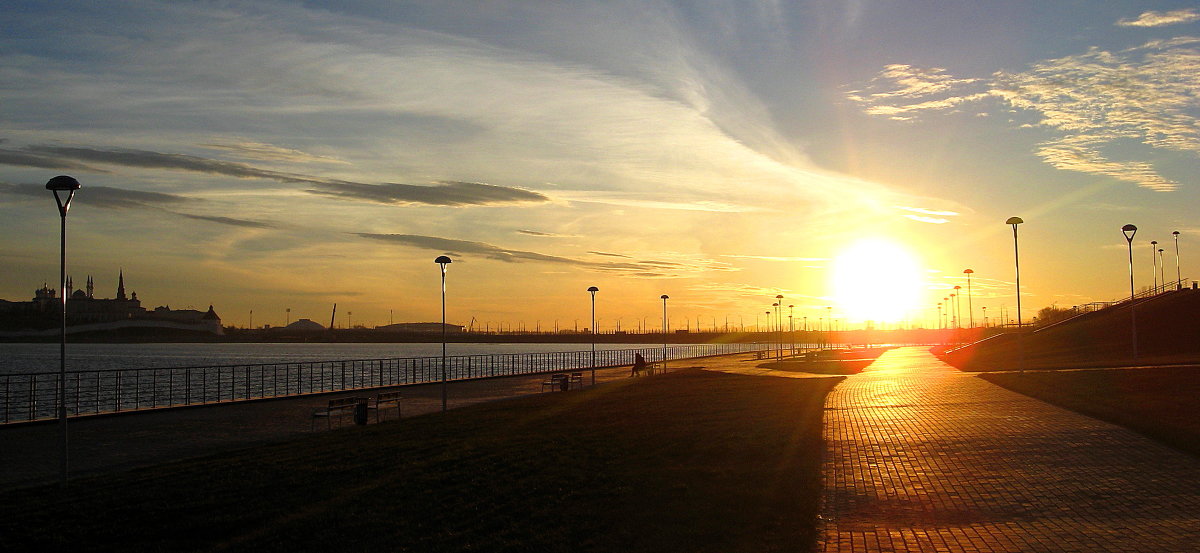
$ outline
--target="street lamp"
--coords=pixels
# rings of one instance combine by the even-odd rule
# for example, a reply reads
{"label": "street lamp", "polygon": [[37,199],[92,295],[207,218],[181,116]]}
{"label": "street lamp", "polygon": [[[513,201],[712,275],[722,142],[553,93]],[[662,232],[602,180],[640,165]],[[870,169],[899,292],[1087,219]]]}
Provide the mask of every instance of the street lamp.
{"label": "street lamp", "polygon": [[960,308],[961,300],[961,286],[956,284],[953,288],[956,292],[950,296],[955,299],[954,300],[955,323],[954,328],[961,328],[961,312]]}
{"label": "street lamp", "polygon": [[1012,226],[1014,241],[1014,256],[1016,280],[1015,285],[1017,304],[1017,324],[1019,329],[1022,323],[1021,308],[1020,286],[1019,265],[1019,252],[1017,236],[1017,225],[1022,224],[1024,219],[1015,216],[1007,219],[1005,223]]}
{"label": "street lamp", "polygon": [[452,262],[451,258],[445,255],[435,258],[435,263],[440,266],[441,282],[442,342],[441,371],[442,393],[442,412],[446,412],[447,408],[447,387],[446,346],[446,266]]}
{"label": "street lamp", "polygon": [[795,341],[794,318],[794,305],[789,304],[789,338],[790,336],[789,345],[789,357],[795,356]]}
{"label": "street lamp", "polygon": [[1174,238],[1175,244],[1176,261],[1177,269],[1177,289],[1182,289],[1182,283],[1180,269],[1179,246],[1179,238],[1180,232],[1176,230],[1172,232]]}
{"label": "street lamp", "polygon": [[[59,289],[61,297],[60,338],[60,367],[58,383],[58,415],[61,431],[60,455],[61,485],[66,488],[69,474],[66,393],[66,332],[67,310],[66,278],[65,266],[66,262],[66,217],[75,191],[81,188],[81,184],[71,176],[60,175],[49,180],[45,185],[46,189],[52,191],[60,213],[60,284]],[[65,198],[59,194],[65,192]]]}
{"label": "street lamp", "polygon": [[1154,290],[1156,291],[1158,287],[1158,282],[1157,278],[1158,272],[1158,268],[1157,257],[1155,251],[1157,248],[1158,241],[1151,241],[1152,249],[1152,277],[1154,280]]}
{"label": "street lamp", "polygon": [[1132,241],[1138,228],[1132,224],[1127,224],[1122,227],[1122,231],[1127,241],[1128,250],[1130,289],[1131,330],[1133,358],[1137,360],[1137,340],[1136,317],[1136,307],[1133,301],[1135,296],[1133,263],[1132,252]]}
{"label": "street lamp", "polygon": [[971,286],[971,275],[975,272],[969,268],[963,271],[967,276],[968,301],[969,321],[970,328],[974,328],[973,309]]}
{"label": "street lamp", "polygon": [[595,295],[599,290],[597,286],[592,286],[587,289],[591,297],[592,339],[592,343],[591,347],[592,351],[592,372],[592,385],[596,385],[596,327],[595,304]]}
{"label": "street lamp", "polygon": [[660,297],[663,303],[663,340],[664,342],[663,347],[662,364],[663,372],[666,373],[667,351],[667,344],[669,328],[667,314],[667,301],[670,297],[664,293]]}
{"label": "street lamp", "polygon": [[782,323],[781,316],[783,304],[782,301],[784,297],[782,294],[778,294],[775,298],[777,300],[775,304],[776,310],[776,316],[775,320],[776,334],[778,346],[777,355],[778,360],[782,360]]}
{"label": "street lamp", "polygon": [[1165,290],[1165,275],[1164,268],[1163,255],[1164,249],[1159,247],[1158,251],[1158,256],[1159,276],[1160,284]]}

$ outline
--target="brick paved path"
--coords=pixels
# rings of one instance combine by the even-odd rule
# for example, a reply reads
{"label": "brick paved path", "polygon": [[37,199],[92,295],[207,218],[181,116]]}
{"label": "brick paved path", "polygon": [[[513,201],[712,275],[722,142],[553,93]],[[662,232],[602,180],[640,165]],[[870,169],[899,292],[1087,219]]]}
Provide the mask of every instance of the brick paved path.
{"label": "brick paved path", "polygon": [[1009,391],[945,365],[921,348],[902,348],[885,353],[876,363],[839,385],[827,399],[825,430],[827,449],[824,462],[823,532],[817,551],[1058,552],[1171,552],[1200,551],[1200,461],[1125,430]]}

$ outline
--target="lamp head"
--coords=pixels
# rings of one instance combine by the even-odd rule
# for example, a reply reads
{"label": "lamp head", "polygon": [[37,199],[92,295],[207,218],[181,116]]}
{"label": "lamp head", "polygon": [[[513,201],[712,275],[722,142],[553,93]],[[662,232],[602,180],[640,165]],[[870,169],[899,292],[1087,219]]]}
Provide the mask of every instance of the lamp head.
{"label": "lamp head", "polygon": [[664,294],[660,296],[660,299],[665,300],[669,299],[669,296],[665,294]]}
{"label": "lamp head", "polygon": [[1152,240],[1151,243],[1153,247],[1159,243],[1155,240]]}
{"label": "lamp head", "polygon": [[1011,217],[1006,220],[1006,224],[1012,225],[1016,225],[1021,224],[1025,221],[1019,217],[1013,216],[1015,217]]}
{"label": "lamp head", "polygon": [[1138,230],[1136,226],[1132,224],[1126,224],[1121,229],[1127,240],[1127,241],[1131,242],[1137,231]]}
{"label": "lamp head", "polygon": [[968,268],[963,271],[964,274],[973,274],[974,272],[973,270]]}
{"label": "lamp head", "polygon": [[1180,232],[1176,230],[1177,231],[1173,231],[1172,233],[1173,237],[1174,235],[1177,239],[1180,234]]}
{"label": "lamp head", "polygon": [[441,255],[435,259],[435,263],[443,265],[452,263],[452,259],[445,255]]}
{"label": "lamp head", "polygon": [[77,180],[72,177],[64,175],[60,175],[49,180],[46,185],[46,190],[57,191],[71,191],[80,189],[81,185]]}

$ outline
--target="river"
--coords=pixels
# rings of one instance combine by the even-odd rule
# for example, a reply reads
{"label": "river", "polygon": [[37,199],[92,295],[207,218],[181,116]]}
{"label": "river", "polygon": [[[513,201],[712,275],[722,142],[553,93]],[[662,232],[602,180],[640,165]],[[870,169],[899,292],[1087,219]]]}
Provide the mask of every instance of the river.
{"label": "river", "polygon": [[[120,344],[82,343],[67,345],[67,371],[89,371],[115,369],[190,367],[243,364],[440,356],[442,343],[154,343]],[[59,343],[0,343],[0,375],[59,371]],[[464,355],[580,351],[590,351],[591,344],[569,343],[448,343],[447,355]],[[596,344],[597,351],[654,347],[653,344],[606,344]]]}

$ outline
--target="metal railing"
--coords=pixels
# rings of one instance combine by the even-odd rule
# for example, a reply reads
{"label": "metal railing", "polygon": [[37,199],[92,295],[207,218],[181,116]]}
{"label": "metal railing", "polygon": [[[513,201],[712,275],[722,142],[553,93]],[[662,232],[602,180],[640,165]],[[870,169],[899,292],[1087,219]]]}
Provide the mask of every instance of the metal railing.
{"label": "metal railing", "polygon": [[[437,382],[441,380],[442,358],[438,356],[313,362],[249,364],[193,367],[72,371],[66,373],[66,404],[69,416],[90,415],[306,395],[330,392]],[[591,368],[593,352],[585,351],[446,356],[446,380],[466,380]],[[0,376],[0,425],[55,418],[57,412],[59,372],[41,372]],[[771,345],[755,344],[708,344],[661,346],[595,351],[595,367],[608,367],[633,364],[635,354],[640,353],[649,361],[680,359],[764,350]]]}

